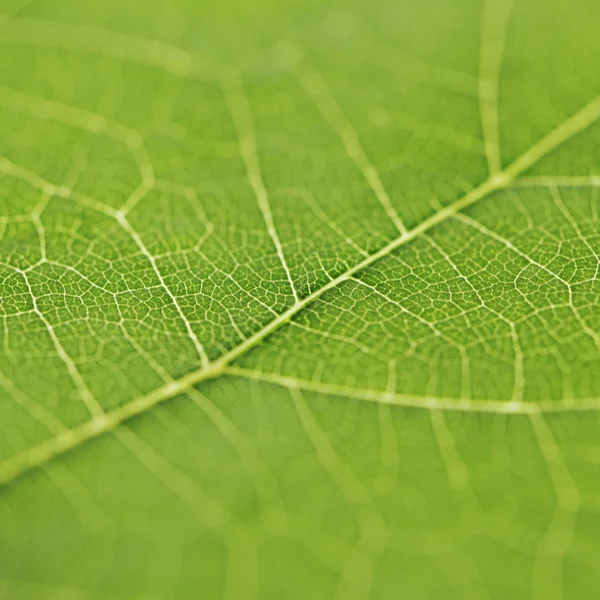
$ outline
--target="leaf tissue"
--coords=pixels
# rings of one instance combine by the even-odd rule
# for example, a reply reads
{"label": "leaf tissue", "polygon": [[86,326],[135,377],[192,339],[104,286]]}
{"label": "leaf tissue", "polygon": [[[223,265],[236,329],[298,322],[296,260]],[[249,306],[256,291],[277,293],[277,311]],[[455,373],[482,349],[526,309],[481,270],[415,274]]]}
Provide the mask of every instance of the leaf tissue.
{"label": "leaf tissue", "polygon": [[1,0],[0,13],[0,599],[206,600],[443,600],[584,600],[600,597],[600,217],[600,3],[594,0],[338,0],[106,1]]}

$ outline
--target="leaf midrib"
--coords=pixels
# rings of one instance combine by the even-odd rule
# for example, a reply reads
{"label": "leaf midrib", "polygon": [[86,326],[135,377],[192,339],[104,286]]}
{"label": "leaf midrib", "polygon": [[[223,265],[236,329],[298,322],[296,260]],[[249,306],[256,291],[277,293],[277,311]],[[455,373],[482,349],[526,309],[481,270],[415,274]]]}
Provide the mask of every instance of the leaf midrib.
{"label": "leaf midrib", "polygon": [[[490,177],[465,195],[423,221],[414,228],[396,238],[376,252],[360,261],[343,273],[312,293],[301,299],[243,342],[211,363],[180,378],[172,381],[126,404],[82,424],[12,457],[0,464],[0,486],[6,485],[33,468],[45,465],[55,458],[87,442],[113,430],[132,417],[146,413],[155,406],[183,393],[192,386],[227,373],[229,365],[236,359],[245,354],[282,326],[290,321],[293,317],[328,291],[335,288],[353,276],[462,210],[475,204],[495,192],[508,188],[518,176],[569,139],[583,131],[600,117],[600,95],[534,144],[505,169]],[[516,414],[508,410],[505,414]]]}

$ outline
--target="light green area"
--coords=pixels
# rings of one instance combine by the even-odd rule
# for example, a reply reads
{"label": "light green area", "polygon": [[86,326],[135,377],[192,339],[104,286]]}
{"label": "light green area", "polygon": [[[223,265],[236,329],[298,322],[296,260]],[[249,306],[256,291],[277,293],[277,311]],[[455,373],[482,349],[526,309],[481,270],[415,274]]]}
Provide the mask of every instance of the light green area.
{"label": "light green area", "polygon": [[0,0],[0,589],[1,599],[206,600],[384,600],[586,600],[600,596],[600,528],[600,427],[600,100],[598,83],[600,3],[594,0],[409,0],[333,2],[306,0],[149,1]]}

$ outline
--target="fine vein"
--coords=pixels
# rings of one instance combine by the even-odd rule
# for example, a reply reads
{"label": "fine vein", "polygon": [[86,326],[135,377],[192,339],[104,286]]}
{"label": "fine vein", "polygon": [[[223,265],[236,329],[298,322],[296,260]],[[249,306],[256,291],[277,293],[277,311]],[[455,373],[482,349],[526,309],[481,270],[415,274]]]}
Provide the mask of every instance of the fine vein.
{"label": "fine vein", "polygon": [[[221,375],[233,361],[256,346],[268,336],[288,322],[298,313],[328,291],[351,279],[353,275],[418,237],[433,227],[495,192],[507,188],[514,179],[567,140],[585,129],[600,117],[600,95],[533,145],[504,170],[492,176],[462,197],[426,219],[413,229],[402,234],[373,254],[365,258],[317,290],[301,299],[254,334],[212,363],[160,387],[128,403],[102,415],[97,416],[77,427],[12,457],[0,464],[0,484],[6,484],[33,467],[42,465],[89,440],[113,430],[126,420],[149,410],[154,406],[183,393],[190,387],[198,383]],[[596,401],[591,401],[587,406],[597,406]]]}

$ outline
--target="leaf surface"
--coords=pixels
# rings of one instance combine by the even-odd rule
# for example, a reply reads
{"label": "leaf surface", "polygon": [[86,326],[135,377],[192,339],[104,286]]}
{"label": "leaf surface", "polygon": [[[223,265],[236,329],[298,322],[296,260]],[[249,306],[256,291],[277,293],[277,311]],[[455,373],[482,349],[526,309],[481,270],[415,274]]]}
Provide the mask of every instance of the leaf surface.
{"label": "leaf surface", "polygon": [[0,597],[131,599],[244,598],[385,599],[592,598],[600,592],[597,565],[600,558],[598,411],[600,407],[600,262],[599,5],[593,1],[503,0],[327,2],[312,0],[202,3],[198,2],[3,2],[0,40]]}

